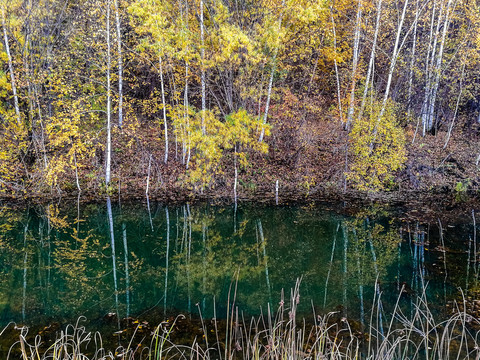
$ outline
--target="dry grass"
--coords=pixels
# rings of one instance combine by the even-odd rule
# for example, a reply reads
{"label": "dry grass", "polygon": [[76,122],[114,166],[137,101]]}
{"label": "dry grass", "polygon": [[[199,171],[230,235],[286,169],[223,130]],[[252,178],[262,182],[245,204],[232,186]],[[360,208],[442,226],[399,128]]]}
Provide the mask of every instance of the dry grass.
{"label": "dry grass", "polygon": [[480,359],[479,334],[480,322],[457,307],[453,315],[442,321],[436,321],[429,309],[425,293],[417,298],[414,312],[407,316],[403,313],[398,301],[388,321],[383,313],[381,297],[374,300],[370,317],[370,324],[361,335],[352,330],[346,318],[334,322],[334,313],[323,316],[313,315],[313,323],[307,325],[306,319],[297,319],[297,307],[300,298],[299,281],[290,294],[288,301],[281,300],[277,311],[273,312],[269,307],[261,316],[246,320],[235,305],[235,301],[229,304],[226,329],[220,333],[217,321],[213,320],[215,332],[209,334],[202,319],[203,335],[201,339],[194,338],[189,346],[176,344],[170,340],[177,321],[160,323],[151,335],[149,346],[142,347],[132,346],[133,340],[125,348],[120,347],[112,351],[105,351],[100,334],[87,332],[80,324],[80,320],[59,333],[55,342],[50,345],[43,344],[38,335],[31,344],[26,341],[26,328],[22,332],[17,342],[12,345],[8,359],[18,358],[18,353],[23,360],[63,360],[142,359],[157,360],[164,359],[193,360],[295,360],[404,359],[424,359],[441,360]]}

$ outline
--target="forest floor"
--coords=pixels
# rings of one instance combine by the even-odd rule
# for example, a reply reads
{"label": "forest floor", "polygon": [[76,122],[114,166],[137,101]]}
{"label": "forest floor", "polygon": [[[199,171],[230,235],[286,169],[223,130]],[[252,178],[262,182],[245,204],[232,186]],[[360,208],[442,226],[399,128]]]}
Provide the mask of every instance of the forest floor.
{"label": "forest floor", "polygon": [[[417,136],[412,144],[415,128],[406,128],[407,140],[407,160],[403,169],[397,172],[393,186],[382,191],[372,192],[358,191],[344,179],[346,161],[351,161],[346,155],[347,133],[334,121],[305,121],[301,124],[295,122],[287,129],[283,120],[273,124],[272,134],[267,140],[269,147],[268,154],[249,154],[249,166],[239,169],[237,191],[239,201],[276,202],[276,185],[278,180],[278,203],[321,201],[345,201],[361,203],[381,203],[445,209],[452,209],[466,203],[476,202],[480,189],[480,179],[476,160],[480,151],[480,141],[475,129],[454,132],[446,148],[444,149],[446,133],[442,131],[423,137]],[[230,202],[234,200],[234,178],[233,154],[227,154],[223,160],[213,186],[202,192],[189,183],[185,166],[181,164],[179,150],[171,147],[168,164],[163,163],[164,152],[160,129],[144,122],[132,143],[126,134],[117,133],[114,145],[112,188],[110,192],[111,197],[131,200],[145,198],[148,178],[150,200],[169,202],[181,202],[210,199],[216,201]],[[44,202],[59,198],[76,198],[78,194],[74,170],[65,173],[58,186],[49,188],[39,186],[34,174],[22,191],[14,189],[0,196],[5,199]],[[101,151],[91,167],[80,169],[79,174],[82,201],[94,201],[105,197],[106,193],[102,180],[103,156]]]}

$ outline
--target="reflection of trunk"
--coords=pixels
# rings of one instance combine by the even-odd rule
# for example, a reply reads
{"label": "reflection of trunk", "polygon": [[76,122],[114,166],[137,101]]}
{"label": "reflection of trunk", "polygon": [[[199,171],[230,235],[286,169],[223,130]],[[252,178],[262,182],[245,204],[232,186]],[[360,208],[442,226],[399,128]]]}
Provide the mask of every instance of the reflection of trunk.
{"label": "reflection of trunk", "polygon": [[262,245],[263,255],[265,267],[265,273],[268,292],[269,299],[269,303],[271,303],[271,287],[269,275],[268,262],[268,257],[266,251],[266,240],[264,236],[262,224],[260,219],[257,220],[257,225],[261,243]]}
{"label": "reflection of trunk", "polygon": [[191,314],[191,301],[190,280],[190,257],[191,253],[192,231],[192,226],[190,208],[188,203],[186,207],[187,208],[188,234],[186,253],[186,262],[187,278],[187,282],[188,304],[188,313]]}
{"label": "reflection of trunk", "polygon": [[147,208],[149,216],[149,220],[151,228],[151,231],[154,232],[153,223],[151,212],[150,204],[148,195],[148,193],[146,197],[147,203]]}
{"label": "reflection of trunk", "polygon": [[438,219],[439,230],[440,236],[441,244],[444,250],[443,253],[444,271],[445,273],[443,285],[444,287],[444,299],[445,303],[447,303],[447,299],[446,297],[447,293],[446,286],[448,274],[447,271],[446,254],[444,241],[443,234],[443,227],[441,222],[439,218]]}
{"label": "reflection of trunk", "polygon": [[382,340],[384,336],[383,323],[383,308],[381,300],[381,295],[380,286],[378,282],[379,278],[378,262],[377,261],[375,250],[373,244],[372,240],[370,237],[369,242],[370,248],[375,271],[377,280],[375,285],[375,289],[378,300],[377,312],[378,320],[379,333],[380,333]]}
{"label": "reflection of trunk", "polygon": [[79,191],[77,198],[77,221],[76,219],[77,225],[77,236],[79,235],[80,217],[80,200],[81,194]]}
{"label": "reflection of trunk", "polygon": [[168,281],[169,261],[169,257],[170,235],[170,223],[168,207],[165,207],[167,233],[166,231],[166,256],[165,275],[164,296],[164,315],[166,315],[167,303],[167,297]]}
{"label": "reflection of trunk", "polygon": [[24,257],[24,261],[23,282],[23,287],[22,308],[22,320],[25,321],[26,299],[27,278],[27,262],[28,258],[27,245],[27,238],[28,224],[26,224],[24,228],[24,249],[25,253]]}
{"label": "reflection of trunk", "polygon": [[424,289],[424,277],[425,273],[424,262],[424,237],[425,235],[423,231],[420,231],[418,223],[417,223],[415,232],[414,233],[414,241],[413,264],[413,275],[412,280],[413,284],[412,288],[420,293],[422,293]]}
{"label": "reflection of trunk", "polygon": [[346,227],[343,223],[342,227],[342,231],[344,239],[344,244],[343,265],[343,303],[345,314],[346,316],[347,308],[347,270],[348,272],[347,264],[348,242],[348,232]]}
{"label": "reflection of trunk", "polygon": [[[401,271],[400,273],[401,265],[401,249],[402,243],[400,240],[398,246],[397,265],[397,291],[400,291],[401,288],[400,285]],[[403,236],[401,235],[400,238],[403,238]],[[402,231],[400,229],[401,234],[402,234]]]}
{"label": "reflection of trunk", "polygon": [[474,271],[477,276],[478,276],[477,256],[477,250],[476,231],[476,224],[475,213],[473,209],[472,210],[473,228],[473,244],[474,252],[473,256],[474,260]]}
{"label": "reflection of trunk", "polygon": [[327,305],[327,297],[328,281],[330,278],[330,273],[332,270],[333,260],[333,256],[335,252],[335,245],[337,242],[337,235],[338,231],[340,228],[340,223],[337,223],[337,229],[333,238],[332,252],[330,256],[330,261],[328,264],[328,268],[327,277],[325,280],[325,294],[323,298],[323,309],[325,309]]}
{"label": "reflection of trunk", "polygon": [[206,256],[207,255],[206,240],[207,229],[205,224],[203,221],[202,226],[202,230],[203,250],[203,268],[202,289],[202,309],[203,313],[205,311],[205,307],[206,285],[206,265],[207,261]]}
{"label": "reflection of trunk", "polygon": [[337,223],[337,226],[333,240],[333,242],[331,254],[328,271],[325,283],[324,303],[323,306],[325,311],[326,306],[327,294],[327,292],[329,279],[333,263],[335,247],[336,245],[337,234],[339,230],[340,224],[341,223]]}
{"label": "reflection of trunk", "polygon": [[118,324],[118,328],[120,328],[119,306],[118,295],[117,277],[116,264],[115,244],[114,233],[114,228],[112,210],[110,197],[107,197],[107,211],[108,221],[110,240],[112,255],[112,268],[114,284],[114,288],[115,302],[116,312]]}
{"label": "reflection of trunk", "polygon": [[466,272],[465,292],[465,297],[468,297],[469,293],[468,294],[469,288],[469,284],[470,266],[470,262],[472,261],[471,256],[472,239],[473,238],[469,237],[468,247],[468,251],[467,252],[468,256]]}
{"label": "reflection of trunk", "polygon": [[124,222],[122,225],[123,238],[124,254],[125,279],[126,283],[125,285],[126,289],[126,317],[129,317],[130,309],[130,284],[129,271],[128,252],[127,239],[126,226]]}
{"label": "reflection of trunk", "polygon": [[236,161],[237,155],[237,146],[235,143],[234,167],[234,172],[235,176],[234,181],[234,203],[235,210],[234,212],[236,216],[237,206],[237,190],[238,178],[237,159]]}
{"label": "reflection of trunk", "polygon": [[357,253],[357,270],[358,274],[359,292],[360,317],[360,321],[362,330],[362,332],[365,327],[365,320],[364,299],[364,294],[362,274],[361,270],[360,257],[358,251]]}

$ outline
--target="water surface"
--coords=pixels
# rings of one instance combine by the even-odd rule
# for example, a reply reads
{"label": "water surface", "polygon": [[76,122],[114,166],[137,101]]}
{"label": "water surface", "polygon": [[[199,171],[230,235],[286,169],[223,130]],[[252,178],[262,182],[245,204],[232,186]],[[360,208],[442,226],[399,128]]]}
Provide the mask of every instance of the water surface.
{"label": "water surface", "polygon": [[287,298],[297,279],[301,278],[299,311],[306,315],[315,312],[321,314],[333,311],[363,323],[368,316],[374,297],[381,295],[386,312],[403,289],[401,304],[406,307],[414,303],[416,295],[426,290],[431,303],[441,312],[447,302],[460,297],[460,288],[466,294],[476,291],[478,278],[477,253],[480,249],[472,216],[453,223],[438,221],[429,223],[401,220],[401,212],[392,213],[380,208],[367,208],[350,215],[340,206],[316,205],[280,207],[247,205],[235,206],[190,205],[169,206],[159,203],[112,204],[109,200],[103,204],[56,204],[15,209],[5,205],[0,211],[0,326],[10,322],[31,325],[74,322],[81,314],[90,319],[116,318],[120,327],[120,320],[131,316],[146,318],[151,314],[201,314],[205,317],[224,317],[229,300],[247,315],[254,315],[266,310],[268,303],[275,310],[282,297],[282,290]]}

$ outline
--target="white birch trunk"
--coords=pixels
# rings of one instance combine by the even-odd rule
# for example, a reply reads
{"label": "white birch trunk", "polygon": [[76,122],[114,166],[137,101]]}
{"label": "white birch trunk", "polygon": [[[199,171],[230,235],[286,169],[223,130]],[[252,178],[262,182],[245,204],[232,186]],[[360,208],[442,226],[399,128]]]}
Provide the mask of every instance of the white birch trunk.
{"label": "white birch trunk", "polygon": [[375,58],[376,46],[378,35],[380,25],[380,21],[382,8],[382,0],[379,0],[378,4],[376,22],[373,42],[372,47],[367,74],[365,82],[365,88],[363,93],[361,105],[360,110],[358,115],[358,119],[362,118],[365,106],[369,88],[370,78],[372,75]]}
{"label": "white birch trunk", "polygon": [[150,154],[148,167],[147,174],[146,191],[146,196],[148,197],[149,190],[150,178],[151,168],[152,154]]}
{"label": "white birch trunk", "polygon": [[444,47],[446,35],[450,22],[450,9],[452,0],[448,0],[443,28],[442,36],[438,53],[436,61],[435,70],[435,79],[432,88],[432,93],[430,102],[429,118],[428,124],[429,122],[430,129],[434,127],[434,123],[435,103],[440,80],[440,76],[442,71],[442,63]]}
{"label": "white birch trunk", "polygon": [[[186,51],[187,57],[185,60],[185,79],[184,102],[184,118],[186,129],[185,133],[186,137],[184,141],[184,152],[183,159],[188,154],[186,161],[186,169],[190,168],[189,167],[190,155],[190,131],[188,109],[189,104],[188,95],[188,79],[189,73],[188,50],[188,41],[187,39]],[[185,0],[185,25],[188,31],[189,26],[188,19],[188,0]],[[188,146],[187,143],[187,138],[188,140]],[[185,159],[184,162],[185,164]]]}
{"label": "white birch trunk", "polygon": [[8,60],[8,64],[10,75],[11,84],[14,100],[14,104],[17,121],[18,125],[21,125],[21,118],[17,93],[13,64],[9,46],[7,30],[6,28],[5,11],[2,7],[2,22],[4,37],[5,49],[7,56]]}
{"label": "white birch trunk", "polygon": [[201,77],[202,95],[201,93],[202,99],[202,125],[201,123],[202,129],[202,135],[206,135],[205,113],[206,109],[206,89],[205,60],[204,37],[204,21],[203,4],[203,0],[200,0],[200,10],[201,44]]}
{"label": "white birch trunk", "polygon": [[387,102],[389,95],[392,79],[398,57],[399,52],[399,48],[400,38],[401,32],[405,18],[406,11],[408,4],[409,0],[406,0],[403,9],[399,25],[398,25],[395,43],[392,55],[388,76],[387,83],[382,104],[382,107],[377,120],[374,133],[376,134],[378,124],[380,120],[383,116],[385,112]]}
{"label": "white birch trunk", "polygon": [[336,78],[337,92],[337,97],[339,113],[340,119],[343,127],[344,125],[345,127],[343,116],[343,112],[341,100],[341,92],[339,74],[338,67],[336,59],[337,51],[337,46],[336,33],[335,24],[332,13],[331,15],[331,19],[333,32],[334,48],[335,55],[334,62],[334,66]]}
{"label": "white birch trunk", "polygon": [[110,81],[111,61],[111,54],[110,31],[110,0],[108,0],[107,5],[107,20],[106,18],[107,26],[106,24],[107,30],[107,87],[107,133],[106,156],[106,171],[105,182],[108,187],[111,177],[111,85]]}
{"label": "white birch trunk", "polygon": [[264,137],[265,131],[265,126],[267,122],[269,107],[271,97],[271,93],[273,84],[273,78],[276,66],[275,67],[276,59],[276,51],[274,56],[272,68],[270,76],[269,85],[267,95],[266,105],[264,114],[263,125],[259,139],[259,142],[262,142]]}
{"label": "white birch trunk", "polygon": [[428,123],[429,118],[428,115],[430,101],[431,95],[431,87],[433,63],[434,61],[440,21],[441,13],[438,18],[436,30],[434,36],[434,26],[436,11],[436,7],[437,3],[434,0],[433,5],[432,14],[430,27],[429,44],[427,55],[426,64],[426,82],[424,99],[422,107],[422,136],[424,137],[431,128]]}
{"label": "white birch trunk", "polygon": [[[267,94],[267,98],[264,116],[263,123],[263,125],[259,139],[259,142],[262,142],[265,134],[265,126],[267,122],[269,107],[270,102],[273,83],[273,79],[276,68],[276,60],[278,52],[278,45],[276,45],[274,53],[274,55],[272,63],[272,68],[270,76],[269,85]],[[282,20],[283,12],[279,19],[278,28],[278,33],[280,33],[282,22]],[[285,0],[283,0],[282,3],[282,9],[284,8],[285,4]]]}
{"label": "white birch trunk", "polygon": [[362,8],[361,1],[359,0],[358,3],[356,19],[355,27],[354,40],[353,56],[352,65],[352,73],[351,78],[352,78],[350,90],[350,95],[348,111],[347,116],[347,121],[345,125],[345,129],[348,130],[350,126],[353,119],[354,109],[355,94],[356,80],[356,76],[358,64],[359,56],[360,29],[362,14]]}
{"label": "white birch trunk", "polygon": [[168,153],[169,149],[168,144],[168,129],[167,125],[166,106],[165,95],[164,82],[163,73],[162,58],[163,57],[159,56],[159,61],[160,75],[161,85],[162,103],[163,111],[163,115],[165,134],[165,148],[164,163],[167,164],[168,158]]}
{"label": "white birch trunk", "polygon": [[121,26],[119,13],[118,0],[115,0],[114,3],[115,6],[116,20],[117,44],[118,48],[118,89],[119,99],[118,108],[118,123],[120,128],[122,128],[123,122],[123,62],[122,55]]}
{"label": "white birch trunk", "polygon": [[419,0],[416,0],[416,7],[414,24],[413,35],[413,40],[411,54],[410,62],[409,79],[408,93],[407,114],[408,118],[410,118],[411,112],[412,94],[413,90],[413,73],[415,61],[416,49],[417,31],[419,12]]}
{"label": "white birch trunk", "polygon": [[443,149],[447,147],[453,128],[456,118],[459,106],[459,104],[463,90],[463,84],[465,71],[465,67],[466,63],[464,61],[462,68],[460,83],[459,87],[460,87],[458,95],[455,109],[452,121],[448,129],[445,142]]}

